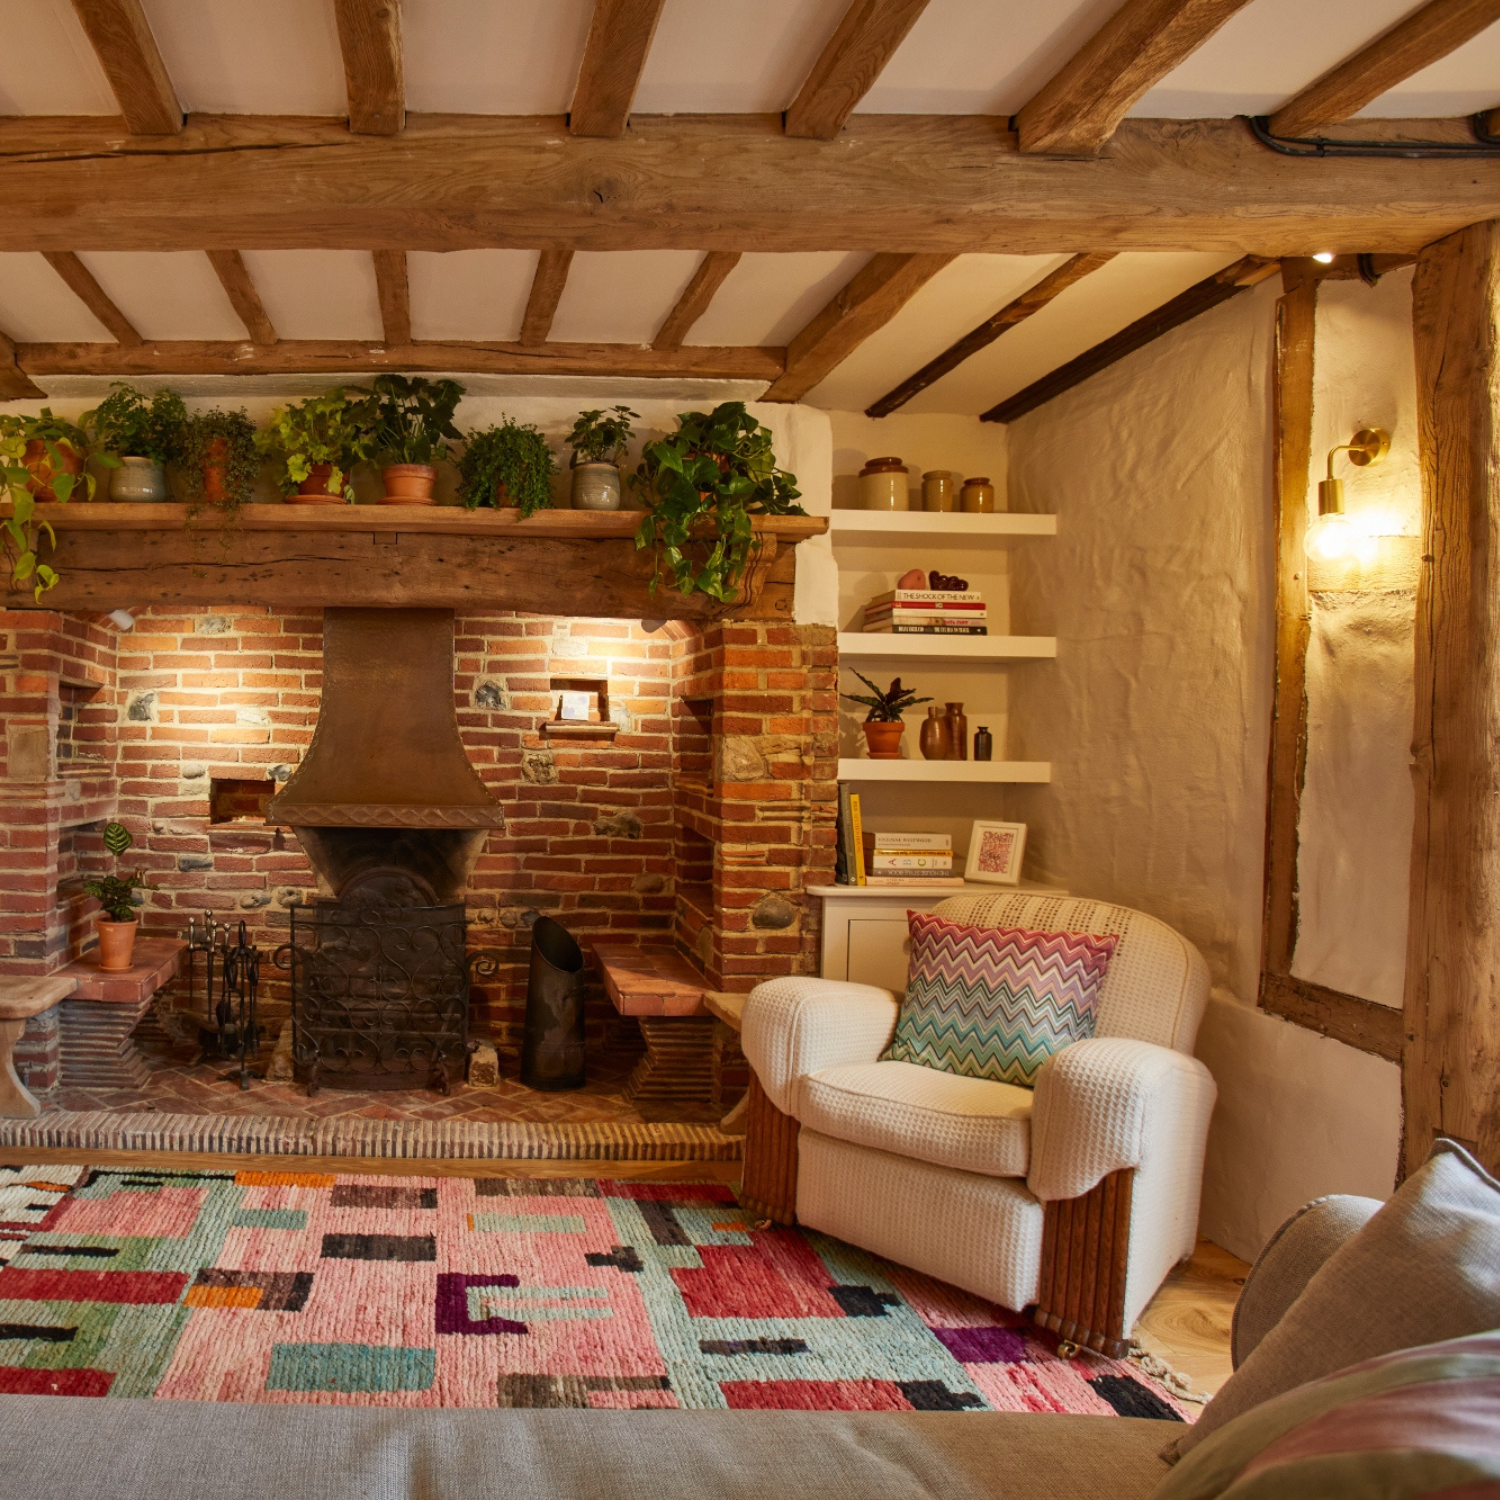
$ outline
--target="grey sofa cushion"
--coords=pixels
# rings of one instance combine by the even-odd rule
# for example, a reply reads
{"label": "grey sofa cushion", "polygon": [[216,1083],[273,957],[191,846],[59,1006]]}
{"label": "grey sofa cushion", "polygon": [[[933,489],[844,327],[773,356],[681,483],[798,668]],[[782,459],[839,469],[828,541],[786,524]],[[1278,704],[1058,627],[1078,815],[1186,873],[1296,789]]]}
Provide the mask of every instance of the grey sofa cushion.
{"label": "grey sofa cushion", "polygon": [[1328,1258],[1283,1316],[1206,1407],[1198,1422],[1176,1437],[1175,1453],[1185,1454],[1227,1422],[1256,1405],[1304,1383],[1374,1356],[1500,1327],[1500,1184],[1457,1144],[1439,1140],[1429,1159],[1364,1226]]}
{"label": "grey sofa cushion", "polygon": [[34,1500],[449,1500],[502,1497],[506,1500],[1072,1500],[1097,1493],[1113,1500],[1145,1500],[1169,1470],[1156,1455],[1173,1423],[1122,1418],[1014,1413],[671,1412],[419,1409],[0,1396],[0,1494]]}

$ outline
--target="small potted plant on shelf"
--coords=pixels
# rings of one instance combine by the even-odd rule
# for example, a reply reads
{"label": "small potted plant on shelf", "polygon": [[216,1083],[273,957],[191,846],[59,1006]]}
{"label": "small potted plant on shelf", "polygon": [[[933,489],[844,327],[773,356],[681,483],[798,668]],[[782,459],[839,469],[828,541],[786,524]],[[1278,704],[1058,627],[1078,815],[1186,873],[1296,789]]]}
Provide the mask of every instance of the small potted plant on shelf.
{"label": "small potted plant on shelf", "polygon": [[261,466],[254,426],[245,411],[213,409],[190,417],[183,428],[180,462],[191,500],[226,506],[232,511],[248,499]]}
{"label": "small potted plant on shelf", "polygon": [[889,688],[883,691],[857,670],[854,674],[871,690],[870,694],[856,694],[840,693],[841,697],[865,706],[868,710],[863,726],[870,759],[899,759],[904,726],[902,715],[905,710],[922,703],[931,702],[930,698],[917,696],[914,691],[903,687],[899,677],[893,680]]}
{"label": "small potted plant on shelf", "polygon": [[679,429],[667,438],[647,444],[637,472],[648,507],[636,535],[636,547],[654,549],[657,567],[651,586],[653,594],[665,569],[683,595],[699,591],[722,603],[732,603],[751,558],[760,549],[751,518],[768,515],[802,515],[795,476],[776,467],[771,432],[747,412],[744,402],[727,402],[708,413],[690,412],[679,415]]}
{"label": "small potted plant on shelf", "polygon": [[620,509],[622,500],[620,463],[633,432],[632,421],[640,416],[624,405],[617,405],[607,414],[602,410],[587,410],[580,413],[567,440],[572,448],[572,504],[575,509],[609,511]]}
{"label": "small potted plant on shelf", "polygon": [[354,493],[350,475],[353,465],[372,456],[373,442],[368,426],[368,392],[357,390],[352,394],[341,387],[272,412],[271,426],[257,437],[257,449],[275,462],[278,481],[288,504],[322,505],[353,503]]}
{"label": "small potted plant on shelf", "polygon": [[10,565],[11,585],[30,585],[35,602],[58,581],[54,569],[40,561],[39,548],[43,532],[53,548],[57,543],[51,525],[35,511],[39,502],[63,503],[80,494],[90,500],[95,488],[93,477],[83,471],[88,439],[77,426],[54,416],[48,407],[35,416],[0,414],[0,499],[9,499],[12,513],[0,522],[0,553]]}
{"label": "small potted plant on shelf", "polygon": [[[130,967],[138,926],[133,891],[156,889],[144,880],[141,869],[122,875],[107,875],[83,881],[83,891],[100,902],[102,908],[98,920],[100,969],[117,971]],[[124,825],[111,820],[104,830],[103,839],[106,850],[117,860],[133,845],[133,837]]]}
{"label": "small potted plant on shelf", "polygon": [[471,433],[458,463],[460,500],[471,509],[483,506],[518,507],[523,520],[551,503],[551,477],[557,469],[544,435],[534,426],[516,424],[507,418],[502,424]]}
{"label": "small potted plant on shelf", "polygon": [[367,419],[376,451],[385,465],[382,472],[385,484],[384,504],[433,504],[432,493],[437,474],[434,462],[449,457],[448,441],[462,437],[452,420],[465,389],[458,381],[382,374],[373,380],[367,406]]}
{"label": "small potted plant on shelf", "polygon": [[117,501],[161,502],[168,496],[164,465],[179,460],[188,416],[182,397],[174,390],[165,387],[149,397],[127,382],[112,382],[111,392],[97,407],[83,414],[80,424],[91,433],[96,457],[114,470],[110,482],[110,498]]}

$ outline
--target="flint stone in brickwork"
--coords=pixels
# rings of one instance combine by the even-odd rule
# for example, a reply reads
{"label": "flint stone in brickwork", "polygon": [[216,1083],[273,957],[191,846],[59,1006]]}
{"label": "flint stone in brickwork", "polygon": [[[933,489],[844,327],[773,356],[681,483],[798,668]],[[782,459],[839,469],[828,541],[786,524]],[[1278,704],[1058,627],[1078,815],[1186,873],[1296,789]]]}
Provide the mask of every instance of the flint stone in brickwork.
{"label": "flint stone in brickwork", "polygon": [[506,686],[492,679],[486,679],[478,684],[474,691],[473,700],[476,707],[489,710],[502,710],[511,708],[510,694]]}
{"label": "flint stone in brickwork", "polygon": [[629,710],[622,704],[611,704],[610,719],[622,733],[631,733],[633,728],[633,719]]}
{"label": "flint stone in brickwork", "polygon": [[718,779],[722,781],[757,781],[766,779],[767,773],[766,763],[756,739],[748,736],[722,736],[718,746]]}
{"label": "flint stone in brickwork", "polygon": [[522,757],[522,775],[524,780],[533,784],[546,785],[556,784],[559,779],[554,756],[550,751],[526,751]]}
{"label": "flint stone in brickwork", "polygon": [[267,776],[275,783],[282,783],[288,780],[292,774],[293,768],[289,763],[278,763],[267,767]]}
{"label": "flint stone in brickwork", "polygon": [[638,839],[642,836],[643,826],[639,817],[633,811],[621,810],[610,813],[602,813],[593,824],[593,832],[598,836],[633,839]]}
{"label": "flint stone in brickwork", "polygon": [[470,1056],[468,1067],[468,1082],[471,1087],[482,1088],[498,1087],[500,1083],[500,1073],[496,1049],[489,1044],[481,1043]]}
{"label": "flint stone in brickwork", "polygon": [[535,908],[506,907],[499,910],[499,918],[501,925],[511,929],[521,929],[530,930],[541,917],[541,912]]}
{"label": "flint stone in brickwork", "polygon": [[666,888],[667,882],[665,877],[659,874],[643,874],[636,877],[632,882],[631,891],[640,894],[654,894],[663,892]]}
{"label": "flint stone in brickwork", "polygon": [[583,640],[576,640],[566,637],[561,637],[553,640],[550,644],[549,652],[552,656],[567,658],[582,658],[588,655],[588,643]]}
{"label": "flint stone in brickwork", "polygon": [[214,869],[214,856],[206,854],[184,854],[177,857],[177,869],[182,872],[205,871]]}
{"label": "flint stone in brickwork", "polygon": [[713,934],[711,927],[705,926],[701,930],[693,946],[693,953],[706,968],[712,958]]}
{"label": "flint stone in brickwork", "polygon": [[207,775],[207,764],[196,762],[183,762],[180,768],[180,774],[183,779],[201,779]]}
{"label": "flint stone in brickwork", "polygon": [[142,692],[130,695],[127,707],[127,719],[132,722],[152,722],[156,719],[155,708],[156,692]]}
{"label": "flint stone in brickwork", "polygon": [[299,906],[306,903],[308,892],[301,888],[289,886],[277,887],[273,894],[276,903],[283,906]]}
{"label": "flint stone in brickwork", "polygon": [[797,908],[790,902],[779,896],[766,896],[752,908],[751,921],[753,926],[760,929],[778,930],[791,927],[797,919]]}
{"label": "flint stone in brickwork", "polygon": [[231,625],[231,620],[227,617],[214,615],[200,616],[195,622],[195,632],[206,634],[223,634],[229,632]]}
{"label": "flint stone in brickwork", "polygon": [[251,910],[263,908],[271,904],[271,896],[266,892],[250,892],[242,895],[239,899],[239,905],[242,909]]}
{"label": "flint stone in brickwork", "polygon": [[498,917],[493,907],[483,906],[485,907],[470,907],[467,912],[467,919],[470,924],[478,926],[488,926],[495,925]]}
{"label": "flint stone in brickwork", "polygon": [[268,727],[271,722],[268,710],[260,707],[240,707],[236,712],[236,719],[237,723],[252,725],[260,727]]}
{"label": "flint stone in brickwork", "polygon": [[203,830],[203,820],[173,819],[154,819],[151,824],[152,832],[159,835],[171,835],[180,836],[200,834]]}

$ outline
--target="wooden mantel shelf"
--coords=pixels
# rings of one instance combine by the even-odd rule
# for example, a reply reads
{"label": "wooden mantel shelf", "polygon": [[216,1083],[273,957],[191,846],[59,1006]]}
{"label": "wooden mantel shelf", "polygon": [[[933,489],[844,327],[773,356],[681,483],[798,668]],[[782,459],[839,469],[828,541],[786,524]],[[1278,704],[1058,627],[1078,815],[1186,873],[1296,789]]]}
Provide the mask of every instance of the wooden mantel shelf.
{"label": "wooden mantel shelf", "polygon": [[[151,605],[317,607],[333,604],[399,607],[508,608],[537,613],[633,618],[791,618],[795,543],[827,530],[827,517],[764,517],[753,522],[762,544],[738,603],[726,610],[700,594],[686,599],[665,581],[651,596],[651,555],[633,542],[642,512],[543,511],[523,521],[515,510],[474,510],[450,506],[316,506],[248,504],[232,517],[209,507],[115,502],[37,506],[57,535],[57,549],[43,554],[61,579],[40,604],[54,610],[108,610]],[[2,600],[10,608],[32,608],[30,590],[11,590]]]}

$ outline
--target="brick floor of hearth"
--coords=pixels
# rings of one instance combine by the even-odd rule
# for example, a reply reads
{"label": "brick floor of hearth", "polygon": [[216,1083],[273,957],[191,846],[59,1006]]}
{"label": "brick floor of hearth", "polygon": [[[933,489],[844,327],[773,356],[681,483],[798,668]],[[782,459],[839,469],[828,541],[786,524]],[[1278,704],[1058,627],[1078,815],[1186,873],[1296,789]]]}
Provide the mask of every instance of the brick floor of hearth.
{"label": "brick floor of hearth", "polygon": [[[325,1088],[310,1099],[303,1085],[254,1079],[246,1092],[224,1077],[229,1068],[221,1059],[197,1060],[197,1048],[172,1042],[149,1014],[134,1034],[152,1074],[144,1088],[61,1087],[44,1099],[44,1110],[213,1114],[310,1118],[352,1117],[372,1119],[498,1121],[546,1123],[610,1123],[673,1122],[714,1123],[723,1111],[675,1107],[642,1113],[624,1098],[624,1086],[640,1053],[621,1048],[587,1056],[587,1081],[582,1089],[556,1093],[534,1091],[518,1082],[519,1058],[500,1056],[502,1080],[498,1088],[475,1088],[459,1083],[446,1098],[434,1090],[360,1091]],[[269,1047],[257,1062],[262,1071],[270,1059]]]}

